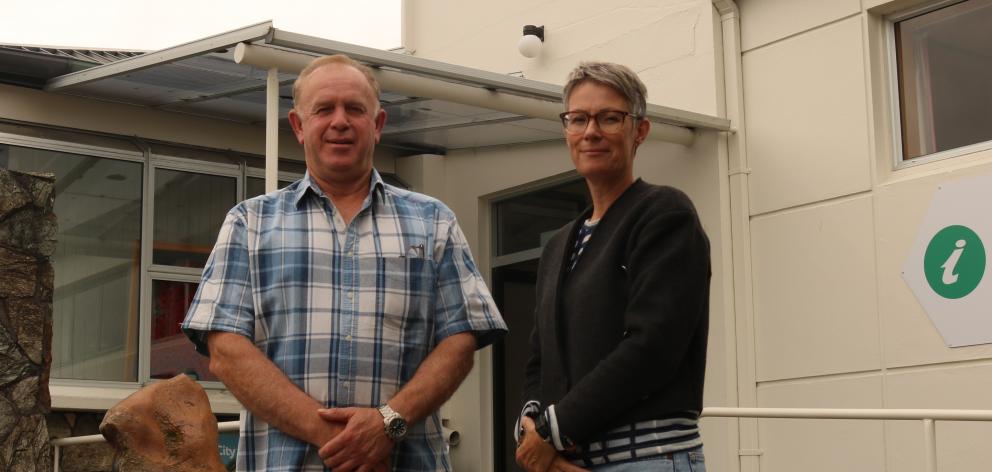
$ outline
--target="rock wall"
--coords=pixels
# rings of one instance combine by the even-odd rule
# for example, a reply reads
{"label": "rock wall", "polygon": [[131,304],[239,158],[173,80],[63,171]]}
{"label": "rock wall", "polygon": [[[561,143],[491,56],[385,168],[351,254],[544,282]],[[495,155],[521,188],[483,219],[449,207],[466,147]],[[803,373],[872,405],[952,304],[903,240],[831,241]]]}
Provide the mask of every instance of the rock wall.
{"label": "rock wall", "polygon": [[54,177],[19,173],[0,169],[0,470],[12,472],[52,471],[52,461],[46,415],[51,410],[48,384],[51,359],[53,276],[51,260],[55,247],[57,223],[54,213]]}

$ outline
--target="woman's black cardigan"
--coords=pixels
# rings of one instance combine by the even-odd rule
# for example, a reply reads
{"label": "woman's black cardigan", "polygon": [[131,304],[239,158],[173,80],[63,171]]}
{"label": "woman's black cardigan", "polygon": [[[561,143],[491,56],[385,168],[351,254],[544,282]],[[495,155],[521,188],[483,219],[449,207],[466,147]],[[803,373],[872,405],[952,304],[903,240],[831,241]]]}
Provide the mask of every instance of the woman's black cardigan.
{"label": "woman's black cardigan", "polygon": [[690,199],[678,189],[648,184],[638,179],[615,201],[598,224],[575,268],[569,272],[565,270],[579,225],[589,216],[591,210],[559,231],[544,247],[538,270],[535,328],[531,336],[531,355],[526,368],[524,400],[539,400],[543,408],[554,403],[559,431],[578,444],[590,441],[611,428],[651,419],[698,416],[702,405],[708,324],[710,270],[710,246]]}

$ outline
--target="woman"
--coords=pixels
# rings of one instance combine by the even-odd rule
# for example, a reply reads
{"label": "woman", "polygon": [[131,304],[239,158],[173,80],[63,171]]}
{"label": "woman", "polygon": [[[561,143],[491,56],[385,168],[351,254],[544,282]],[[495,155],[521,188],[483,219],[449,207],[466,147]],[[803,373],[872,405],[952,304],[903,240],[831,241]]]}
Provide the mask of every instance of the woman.
{"label": "woman", "polygon": [[702,403],[708,321],[710,265],[708,241],[688,196],[673,188],[649,184],[632,176],[635,153],[649,132],[650,124],[645,118],[645,86],[628,67],[609,63],[582,63],[570,75],[564,91],[566,110],[561,116],[573,165],[586,180],[594,206],[561,230],[545,245],[538,270],[536,318],[531,340],[532,355],[526,369],[524,400],[518,431],[517,462],[531,472],[590,470],[608,472],[651,470],[705,471],[697,422]]}

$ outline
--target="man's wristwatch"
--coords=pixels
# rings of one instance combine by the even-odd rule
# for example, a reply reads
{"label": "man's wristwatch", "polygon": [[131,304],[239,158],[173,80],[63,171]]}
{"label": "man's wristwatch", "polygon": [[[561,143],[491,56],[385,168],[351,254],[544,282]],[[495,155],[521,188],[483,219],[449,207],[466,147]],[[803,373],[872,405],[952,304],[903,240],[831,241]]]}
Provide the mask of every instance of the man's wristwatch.
{"label": "man's wristwatch", "polygon": [[397,443],[405,439],[408,432],[408,426],[406,420],[398,413],[391,408],[387,403],[377,409],[383,417],[384,423],[385,433],[388,438]]}

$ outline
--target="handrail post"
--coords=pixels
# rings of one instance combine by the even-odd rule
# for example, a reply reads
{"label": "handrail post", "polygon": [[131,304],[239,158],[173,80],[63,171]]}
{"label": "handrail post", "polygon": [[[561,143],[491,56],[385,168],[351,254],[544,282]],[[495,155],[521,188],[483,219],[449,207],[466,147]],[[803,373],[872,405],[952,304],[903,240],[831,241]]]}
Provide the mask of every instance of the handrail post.
{"label": "handrail post", "polygon": [[54,445],[53,458],[53,472],[60,472],[60,451],[61,447],[58,445]]}
{"label": "handrail post", "polygon": [[937,459],[936,442],[935,421],[932,419],[923,419],[924,440],[925,468],[925,472],[937,472]]}

